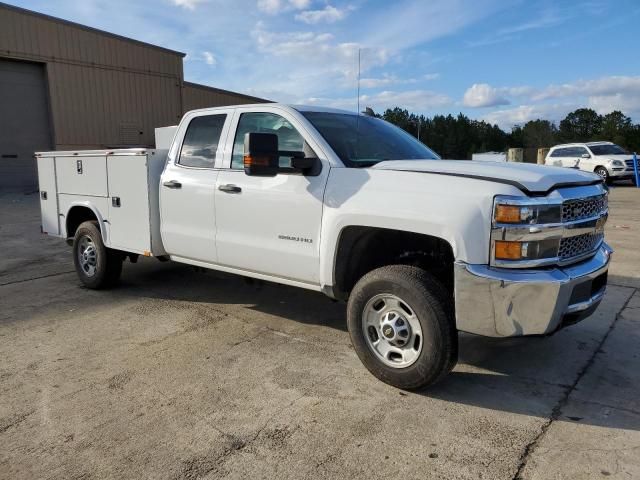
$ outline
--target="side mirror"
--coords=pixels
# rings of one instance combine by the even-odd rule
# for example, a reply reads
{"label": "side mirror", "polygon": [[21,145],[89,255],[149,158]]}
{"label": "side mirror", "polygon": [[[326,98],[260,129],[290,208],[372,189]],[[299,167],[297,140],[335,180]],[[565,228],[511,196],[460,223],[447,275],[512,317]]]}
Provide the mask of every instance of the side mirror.
{"label": "side mirror", "polygon": [[277,134],[263,133],[256,133],[255,132],[245,134],[244,143],[244,169],[246,174],[252,176],[274,176],[278,173],[279,165],[278,138]]}
{"label": "side mirror", "polygon": [[581,158],[591,158],[590,154],[586,153],[585,153],[581,155]]}

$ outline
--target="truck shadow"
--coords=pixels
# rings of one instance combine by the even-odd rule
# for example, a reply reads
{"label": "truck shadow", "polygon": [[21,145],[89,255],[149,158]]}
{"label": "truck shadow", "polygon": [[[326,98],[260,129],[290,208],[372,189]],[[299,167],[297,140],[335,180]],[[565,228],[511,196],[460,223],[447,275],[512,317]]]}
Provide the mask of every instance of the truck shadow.
{"label": "truck shadow", "polygon": [[[459,341],[459,363],[455,370],[439,384],[416,394],[434,399],[486,409],[542,418],[613,428],[640,430],[640,412],[627,406],[634,400],[624,400],[638,393],[610,357],[599,355],[602,351],[600,343],[610,321],[602,316],[615,315],[610,308],[581,324],[567,328],[550,337],[496,339],[461,333]],[[119,291],[129,295],[212,304],[229,304],[239,307],[239,312],[245,309],[276,317],[262,317],[259,321],[274,329],[282,327],[282,322],[294,322],[320,326],[346,332],[345,304],[334,302],[318,293],[295,288],[266,283],[248,284],[238,277],[217,272],[198,273],[185,266],[171,265],[159,267],[131,268],[128,285]],[[633,355],[630,351],[628,356],[633,363]],[[599,364],[596,370],[594,358]]]}

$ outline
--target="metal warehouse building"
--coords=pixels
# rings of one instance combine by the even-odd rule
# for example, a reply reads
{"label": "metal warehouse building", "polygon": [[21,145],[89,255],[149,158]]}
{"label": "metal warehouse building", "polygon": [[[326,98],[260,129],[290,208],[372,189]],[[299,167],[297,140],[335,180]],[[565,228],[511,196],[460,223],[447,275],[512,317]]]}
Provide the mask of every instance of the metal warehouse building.
{"label": "metal warehouse building", "polygon": [[183,59],[185,54],[23,9],[0,3],[0,189],[32,189],[38,184],[33,152],[39,150],[154,146],[154,127],[176,124],[184,112],[197,108],[261,102],[265,100],[211,87],[185,82],[183,76]]}

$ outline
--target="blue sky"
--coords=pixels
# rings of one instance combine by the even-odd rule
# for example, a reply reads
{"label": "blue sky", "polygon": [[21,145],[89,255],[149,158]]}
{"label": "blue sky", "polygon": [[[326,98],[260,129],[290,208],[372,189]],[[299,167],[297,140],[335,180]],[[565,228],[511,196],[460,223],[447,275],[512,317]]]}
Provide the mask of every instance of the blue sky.
{"label": "blue sky", "polygon": [[378,111],[397,105],[425,115],[462,112],[474,118],[486,120],[506,128],[539,117],[557,121],[576,107],[588,106],[604,114],[616,108],[640,121],[640,2],[636,0],[512,0],[346,0],[82,0],[22,0],[9,3],[187,53],[184,79],[289,103],[318,104],[356,110],[357,50],[361,51],[361,107],[369,106]]}

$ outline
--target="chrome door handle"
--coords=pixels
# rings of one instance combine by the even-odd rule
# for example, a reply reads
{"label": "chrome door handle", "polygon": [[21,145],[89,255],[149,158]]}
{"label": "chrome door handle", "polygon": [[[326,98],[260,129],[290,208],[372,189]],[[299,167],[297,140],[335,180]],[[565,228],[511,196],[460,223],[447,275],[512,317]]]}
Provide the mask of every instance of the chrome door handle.
{"label": "chrome door handle", "polygon": [[217,188],[221,191],[228,193],[241,193],[242,189],[240,189],[242,188],[232,184],[224,184],[226,185],[221,185]]}
{"label": "chrome door handle", "polygon": [[183,185],[179,182],[175,180],[170,180],[172,181],[167,181],[163,183],[164,186],[168,188],[175,189],[180,189],[182,186]]}

